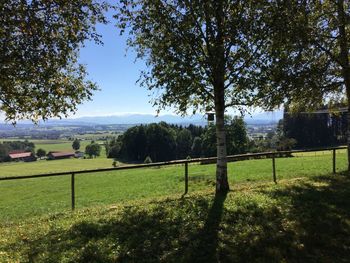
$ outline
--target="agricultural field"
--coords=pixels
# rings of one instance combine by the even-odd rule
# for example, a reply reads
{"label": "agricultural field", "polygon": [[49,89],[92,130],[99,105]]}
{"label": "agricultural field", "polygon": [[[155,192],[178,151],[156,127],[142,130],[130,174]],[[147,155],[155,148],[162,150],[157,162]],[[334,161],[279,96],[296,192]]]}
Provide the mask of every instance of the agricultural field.
{"label": "agricultural field", "polygon": [[110,138],[117,137],[118,135],[118,133],[116,132],[101,132],[97,133],[98,132],[94,133],[88,133],[76,135],[73,137],[80,139],[91,141],[92,140],[96,141],[103,140]]}
{"label": "agricultural field", "polygon": [[[54,151],[73,151],[72,146],[73,141],[57,139],[58,140],[28,140],[29,142],[33,142],[35,145],[35,150],[39,149],[39,148],[43,149],[47,152]],[[86,146],[92,142],[89,140],[83,140],[81,141],[80,142],[80,151],[84,151]],[[102,141],[95,141],[100,144],[101,144],[102,148],[101,149],[101,154],[99,158],[106,158],[105,147],[103,146],[104,142]],[[4,141],[23,141],[23,139],[0,139],[0,143]]]}
{"label": "agricultural field", "polygon": [[86,159],[76,159],[76,158],[56,160],[39,160],[35,162],[12,162],[0,163],[1,174],[0,177],[6,176],[27,175],[50,173],[72,171],[85,170],[112,167],[113,159],[104,158],[100,158]]}
{"label": "agricultural field", "polygon": [[[159,168],[151,168],[76,175],[76,205],[78,209],[103,205],[109,205],[138,200],[149,200],[166,196],[173,195],[180,197],[184,191],[184,166],[179,165]],[[0,181],[0,222],[5,224],[51,213],[57,213],[66,211],[70,209],[70,175],[61,177],[30,179],[11,181]],[[306,177],[311,178],[316,176],[327,175],[332,171],[332,155],[330,151],[302,156],[298,155],[294,157],[276,159],[276,168],[278,181],[286,179]],[[1,176],[10,176],[63,171],[72,171],[96,168],[111,167],[111,160],[100,158],[101,159],[42,161],[27,163],[0,164]],[[271,159],[260,159],[229,163],[229,181],[232,186],[241,185],[248,185],[264,182],[272,182],[272,164]],[[215,184],[215,165],[204,165],[194,164],[189,166],[189,192],[205,191],[213,189]],[[346,153],[342,150],[337,152],[337,173],[346,169]]]}

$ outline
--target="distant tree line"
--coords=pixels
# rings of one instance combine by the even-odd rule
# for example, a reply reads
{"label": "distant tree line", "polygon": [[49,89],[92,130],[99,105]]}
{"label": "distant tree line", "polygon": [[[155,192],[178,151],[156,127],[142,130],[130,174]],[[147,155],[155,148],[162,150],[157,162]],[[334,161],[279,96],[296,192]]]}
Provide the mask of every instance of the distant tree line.
{"label": "distant tree line", "polygon": [[[284,118],[279,121],[275,132],[270,132],[264,137],[256,138],[250,141],[249,149],[253,152],[259,152],[273,150],[290,150],[294,148],[299,149],[323,147],[335,146],[337,145],[346,144],[347,138],[347,112],[342,112],[328,113],[327,107],[320,108],[321,112],[315,111],[316,112],[289,113],[287,108],[284,114]],[[321,110],[327,110],[324,114]]]}
{"label": "distant tree line", "polygon": [[[130,161],[142,162],[150,158],[153,162],[162,161],[166,161],[176,159],[184,159],[188,157],[195,158],[216,156],[216,133],[214,124],[206,127],[197,126],[192,124],[186,127],[179,125],[173,125],[163,122],[146,125],[141,125],[130,128],[122,135],[106,142],[106,151],[107,157],[122,159]],[[225,121],[225,127],[227,131],[228,154],[237,154],[246,152],[248,149],[248,139],[246,127],[242,118],[238,117],[233,117],[226,116]]]}
{"label": "distant tree line", "polygon": [[296,148],[303,148],[322,147],[342,144],[346,144],[347,120],[346,112],[342,113],[336,113],[332,114],[328,113],[301,113],[293,114],[285,113],[283,121],[283,130],[285,137],[296,139]]}

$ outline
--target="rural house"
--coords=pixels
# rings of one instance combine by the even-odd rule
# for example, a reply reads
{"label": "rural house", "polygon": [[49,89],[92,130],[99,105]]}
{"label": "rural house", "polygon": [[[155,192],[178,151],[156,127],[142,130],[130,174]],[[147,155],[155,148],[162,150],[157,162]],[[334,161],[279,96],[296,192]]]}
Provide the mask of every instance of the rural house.
{"label": "rural house", "polygon": [[48,160],[67,159],[75,157],[75,153],[73,152],[49,152],[47,156],[48,158]]}

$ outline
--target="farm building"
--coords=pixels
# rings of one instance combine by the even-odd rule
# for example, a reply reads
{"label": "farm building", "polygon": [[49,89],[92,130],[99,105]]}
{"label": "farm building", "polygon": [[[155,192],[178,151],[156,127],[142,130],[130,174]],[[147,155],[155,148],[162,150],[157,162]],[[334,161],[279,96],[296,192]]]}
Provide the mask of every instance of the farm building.
{"label": "farm building", "polygon": [[84,152],[76,151],[75,154],[75,158],[84,158],[85,154]]}
{"label": "farm building", "polygon": [[75,153],[73,152],[49,152],[47,156],[48,160],[66,159],[73,158],[75,157]]}
{"label": "farm building", "polygon": [[32,152],[16,151],[12,151],[9,153],[9,157],[11,161],[23,161],[27,162],[36,161],[36,158]]}

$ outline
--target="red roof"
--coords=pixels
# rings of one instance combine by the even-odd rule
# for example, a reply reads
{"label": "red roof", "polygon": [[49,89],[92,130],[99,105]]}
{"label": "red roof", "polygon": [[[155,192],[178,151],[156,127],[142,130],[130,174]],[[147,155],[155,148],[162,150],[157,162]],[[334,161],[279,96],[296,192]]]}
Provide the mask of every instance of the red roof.
{"label": "red roof", "polygon": [[73,152],[50,152],[49,154],[56,158],[57,157],[68,157],[73,156],[76,154]]}
{"label": "red roof", "polygon": [[23,152],[21,153],[10,153],[9,156],[11,159],[14,159],[23,158],[29,157],[33,154],[30,152]]}
{"label": "red roof", "polygon": [[26,153],[26,151],[22,150],[12,150],[8,152],[10,153],[8,154],[13,154]]}

